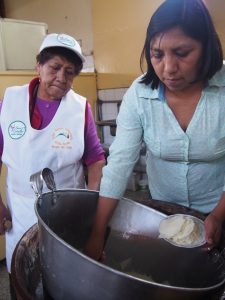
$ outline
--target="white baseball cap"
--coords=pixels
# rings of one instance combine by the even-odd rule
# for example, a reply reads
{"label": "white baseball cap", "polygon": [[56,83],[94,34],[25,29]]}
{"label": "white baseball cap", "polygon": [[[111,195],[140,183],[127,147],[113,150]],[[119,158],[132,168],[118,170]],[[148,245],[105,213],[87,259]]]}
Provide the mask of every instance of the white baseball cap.
{"label": "white baseball cap", "polygon": [[78,56],[82,61],[83,62],[85,61],[85,57],[82,54],[81,48],[78,42],[72,37],[66,34],[62,34],[53,33],[49,34],[44,38],[44,39],[40,47],[39,52],[39,53],[44,49],[52,47],[61,47],[66,48],[72,51],[76,54],[78,55]]}

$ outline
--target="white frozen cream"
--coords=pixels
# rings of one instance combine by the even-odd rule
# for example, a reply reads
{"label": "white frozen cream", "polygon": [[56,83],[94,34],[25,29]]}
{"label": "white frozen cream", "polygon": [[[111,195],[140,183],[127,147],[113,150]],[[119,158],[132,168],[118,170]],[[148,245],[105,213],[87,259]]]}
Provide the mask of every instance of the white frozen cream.
{"label": "white frozen cream", "polygon": [[199,228],[195,221],[190,217],[186,215],[174,215],[162,220],[160,223],[159,228],[160,237],[163,238],[170,240],[179,245],[190,245],[194,243],[199,239],[200,235]]}

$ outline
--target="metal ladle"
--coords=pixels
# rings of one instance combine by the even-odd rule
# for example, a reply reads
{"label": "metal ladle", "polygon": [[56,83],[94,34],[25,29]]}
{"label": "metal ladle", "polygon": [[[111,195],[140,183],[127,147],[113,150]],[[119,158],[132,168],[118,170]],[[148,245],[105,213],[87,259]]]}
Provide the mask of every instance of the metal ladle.
{"label": "metal ladle", "polygon": [[53,173],[51,169],[47,168],[45,168],[43,169],[41,174],[44,181],[45,181],[46,185],[52,192],[56,191],[56,186]]}
{"label": "metal ladle", "polygon": [[41,199],[43,187],[43,182],[45,182],[46,186],[52,191],[53,195],[53,204],[55,204],[56,200],[56,195],[55,190],[56,192],[56,186],[53,173],[51,169],[47,168],[44,168],[44,169],[31,175],[30,178],[30,183],[36,195],[39,200],[39,204],[41,205]]}

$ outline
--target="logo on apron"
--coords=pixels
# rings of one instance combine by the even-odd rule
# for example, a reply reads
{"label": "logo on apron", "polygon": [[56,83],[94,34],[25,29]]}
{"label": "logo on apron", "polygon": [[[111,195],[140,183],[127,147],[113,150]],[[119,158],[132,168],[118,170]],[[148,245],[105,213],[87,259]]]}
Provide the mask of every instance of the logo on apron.
{"label": "logo on apron", "polygon": [[58,128],[57,130],[56,128],[52,135],[52,141],[53,139],[52,147],[55,148],[62,148],[60,149],[67,148],[72,148],[72,142],[71,144],[72,139],[72,135],[69,129],[65,128]]}
{"label": "logo on apron", "polygon": [[13,122],[9,125],[8,130],[9,136],[13,139],[19,139],[24,136],[24,135],[26,131],[26,125],[21,121],[15,121]]}

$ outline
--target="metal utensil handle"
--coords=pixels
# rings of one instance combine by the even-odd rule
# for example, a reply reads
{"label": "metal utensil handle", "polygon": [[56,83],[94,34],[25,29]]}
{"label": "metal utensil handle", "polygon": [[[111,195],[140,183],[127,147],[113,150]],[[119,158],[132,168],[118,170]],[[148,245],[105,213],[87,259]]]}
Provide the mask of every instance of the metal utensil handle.
{"label": "metal utensil handle", "polygon": [[30,177],[30,181],[31,187],[33,188],[35,195],[36,193],[37,198],[41,197],[43,188],[43,180],[41,175],[42,171],[38,171],[40,172],[36,172],[36,173],[31,175]]}
{"label": "metal utensil handle", "polygon": [[56,190],[56,186],[53,173],[51,169],[47,168],[45,168],[42,170],[42,174],[41,174],[44,181],[45,181],[46,185],[51,191],[55,191]]}

